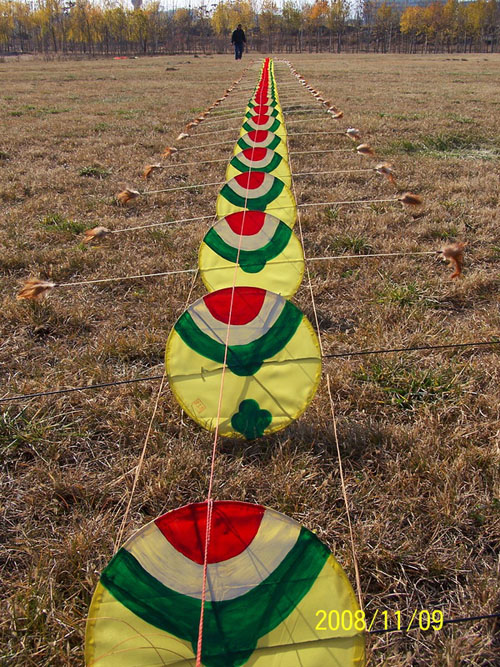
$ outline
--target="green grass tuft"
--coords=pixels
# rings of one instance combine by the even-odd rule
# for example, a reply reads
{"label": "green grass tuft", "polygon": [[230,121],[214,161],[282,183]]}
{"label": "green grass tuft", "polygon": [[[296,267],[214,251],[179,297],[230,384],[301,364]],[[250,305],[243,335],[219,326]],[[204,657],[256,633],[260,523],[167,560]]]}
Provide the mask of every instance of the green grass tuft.
{"label": "green grass tuft", "polygon": [[486,137],[472,133],[450,133],[442,132],[432,135],[424,135],[418,139],[413,141],[405,140],[397,140],[390,143],[389,147],[389,151],[395,153],[405,153],[409,154],[420,153],[460,153],[483,150],[494,150],[498,147],[494,141]]}
{"label": "green grass tuft", "polygon": [[329,245],[331,250],[335,252],[348,252],[354,254],[367,255],[372,253],[373,249],[372,245],[363,237],[344,235],[335,238]]}
{"label": "green grass tuft", "polygon": [[452,225],[448,227],[435,227],[428,230],[424,236],[426,238],[432,240],[446,240],[455,239],[459,236],[459,231],[457,227]]}
{"label": "green grass tuft", "polygon": [[94,166],[83,167],[79,172],[79,176],[92,177],[102,179],[107,178],[111,173],[111,171],[105,168],[98,165],[92,165]]}
{"label": "green grass tuft", "polygon": [[425,295],[422,289],[414,282],[399,284],[395,281],[392,281],[382,290],[378,292],[376,299],[377,303],[382,304],[397,304],[401,306],[411,306],[419,303],[423,305],[428,305],[429,299]]}
{"label": "green grass tuft", "polygon": [[120,109],[115,112],[116,114],[125,119],[133,119],[137,117],[138,115],[144,113],[140,110],[125,109]]}
{"label": "green grass tuft", "polygon": [[337,207],[335,208],[329,208],[325,210],[324,215],[326,221],[331,222],[338,220],[339,212],[339,208]]}
{"label": "green grass tuft", "polygon": [[454,121],[461,124],[472,124],[474,123],[474,119],[469,117],[462,116],[458,114],[450,113],[452,114],[448,114],[448,117]]}
{"label": "green grass tuft", "polygon": [[40,220],[41,224],[49,229],[58,231],[69,232],[73,234],[80,234],[87,228],[85,224],[70,220],[57,213],[53,213],[46,216]]}
{"label": "green grass tuft", "polygon": [[413,410],[421,403],[429,404],[448,399],[456,398],[460,391],[460,387],[451,373],[444,371],[415,369],[400,362],[393,363],[387,362],[373,362],[367,367],[363,367],[354,374],[358,381],[376,384],[382,391],[386,397],[383,402],[396,406],[404,410]]}

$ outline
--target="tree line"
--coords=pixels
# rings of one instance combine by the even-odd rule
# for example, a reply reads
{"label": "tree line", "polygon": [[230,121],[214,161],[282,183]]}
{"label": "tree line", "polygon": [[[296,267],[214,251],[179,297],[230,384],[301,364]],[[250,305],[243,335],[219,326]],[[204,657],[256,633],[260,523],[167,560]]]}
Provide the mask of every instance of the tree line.
{"label": "tree line", "polygon": [[167,10],[158,2],[152,1],[135,9],[129,9],[112,0],[97,3],[90,0],[35,0],[29,4],[21,0],[0,0],[0,53],[30,53],[88,55],[121,55],[196,52],[227,52],[230,48],[230,34],[237,24],[242,23],[247,35],[247,47],[251,50],[270,52],[313,52],[330,51],[430,53],[435,52],[498,51],[500,4],[498,0],[477,0],[466,2],[436,0],[422,6],[403,6],[389,1],[363,0],[354,8],[348,0],[317,0],[300,4],[294,0],[285,0],[280,9],[274,0],[262,0],[258,6],[254,0],[230,0],[191,9],[183,8]]}

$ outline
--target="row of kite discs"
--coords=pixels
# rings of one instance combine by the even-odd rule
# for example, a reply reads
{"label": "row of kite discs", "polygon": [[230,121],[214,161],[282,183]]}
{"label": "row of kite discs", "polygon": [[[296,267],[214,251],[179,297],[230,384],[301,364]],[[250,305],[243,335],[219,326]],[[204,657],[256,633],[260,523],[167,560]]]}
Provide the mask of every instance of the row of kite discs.
{"label": "row of kite discs", "polygon": [[[364,635],[355,595],[341,567],[315,535],[286,516],[256,504],[228,501],[195,503],[167,513],[134,534],[115,555],[102,574],[89,610],[86,641],[86,664],[104,667],[179,665],[285,667],[314,667],[364,665]],[[204,428],[222,435],[251,439],[285,428],[305,410],[317,389],[321,371],[321,356],[318,338],[302,312],[288,298],[296,292],[305,272],[302,246],[292,229],[298,212],[292,190],[285,128],[271,60],[266,59],[246,111],[240,134],[226,172],[227,181],[218,195],[216,209],[218,221],[206,234],[199,250],[199,270],[209,293],[192,304],[176,322],[166,346],[166,369],[171,388],[182,408]],[[319,609],[343,622],[319,624]]]}

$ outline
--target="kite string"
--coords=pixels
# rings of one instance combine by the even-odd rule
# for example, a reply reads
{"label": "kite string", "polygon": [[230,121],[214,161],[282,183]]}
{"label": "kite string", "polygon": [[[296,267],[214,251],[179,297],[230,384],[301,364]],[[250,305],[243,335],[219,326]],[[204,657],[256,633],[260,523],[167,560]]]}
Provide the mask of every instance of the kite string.
{"label": "kite string", "polygon": [[177,149],[178,152],[182,151],[199,149],[204,148],[210,147],[217,146],[234,142],[234,138],[229,140],[207,144],[199,146],[191,146]]}
{"label": "kite string", "polygon": [[152,415],[149,424],[143,447],[137,464],[132,487],[125,511],[114,547],[114,554],[119,549],[132,503],[133,498],[137,485],[142,468],[148,443],[150,438],[155,417],[158,409],[160,396],[162,392],[166,377],[166,367],[161,378],[160,386],[158,390]]}
{"label": "kite string", "polygon": [[330,402],[335,442],[338,458],[341,486],[346,510],[349,529],[352,553],[358,597],[360,608],[363,612],[363,602],[360,577],[356,555],[355,545],[352,524],[350,514],[344,475],[337,429],[337,422],[335,414],[334,404],[331,391],[330,380],[329,374],[327,374],[327,389]]}
{"label": "kite string", "polygon": [[212,130],[201,132],[196,132],[190,133],[190,136],[194,137],[198,137],[210,134],[215,134],[223,132],[233,132],[237,131],[241,129],[241,127],[232,127],[228,128],[219,128]]}
{"label": "kite string", "polygon": [[[148,429],[142,451],[137,465],[132,488],[125,512],[115,544],[114,553],[119,548],[132,502],[135,491],[142,469],[146,451],[153,425],[157,412],[160,398],[166,378],[166,365],[164,369],[162,376],[153,411],[149,424]],[[189,270],[189,272],[194,272],[194,274],[184,309],[184,311],[190,299],[199,271],[198,267],[194,270]]]}
{"label": "kite string", "polygon": [[110,230],[109,234],[114,234],[145,229],[150,228],[161,226],[167,226],[184,222],[189,222],[212,218],[214,218],[214,215],[205,215],[191,218],[181,219],[150,224],[146,225],[142,225],[133,227],[124,228],[116,230]]}
{"label": "kite string", "polygon": [[333,201],[329,202],[314,202],[297,204],[298,207],[317,206],[337,205],[358,204],[380,203],[385,202],[390,202],[394,203],[400,200],[396,198],[382,198],[380,199],[356,200]]}
{"label": "kite string", "polygon": [[222,162],[226,161],[226,158],[218,158],[220,159],[207,160],[196,162],[197,161],[180,163],[173,161],[168,164],[163,164],[158,167],[162,169],[174,167],[187,166],[192,166],[196,165],[197,166],[201,164],[209,164],[218,162]]}
{"label": "kite string", "polygon": [[55,287],[70,287],[83,285],[117,281],[132,279],[137,279],[153,277],[158,277],[190,273],[195,273],[198,269],[188,269],[184,270],[177,270],[165,272],[154,273],[146,274],[130,275],[118,277],[105,278],[82,281],[63,283],[57,283]]}
{"label": "kite string", "polygon": [[170,188],[155,190],[146,190],[139,193],[144,196],[146,195],[162,193],[180,190],[194,188],[199,187],[203,187],[215,185],[220,185],[224,183],[224,182],[217,181],[219,182],[213,182],[193,184],[186,185],[182,186],[178,186]]}
{"label": "kite string", "polygon": [[[160,396],[163,390],[167,372],[165,366],[161,379],[154,406],[153,412],[150,419],[145,439],[139,460],[135,470],[134,480],[131,491],[115,544],[114,549],[115,554],[121,542],[135,492],[142,469],[147,448],[151,434],[153,425],[158,409]],[[177,274],[180,273],[194,273],[193,278],[186,302],[189,302],[199,270],[197,268],[188,270],[150,274],[145,274],[141,276],[128,276],[125,278],[131,278],[146,277]],[[83,281],[72,283],[63,283],[58,286],[71,286],[92,283],[107,282],[114,279],[96,279],[98,280]],[[202,219],[214,216],[201,216],[197,219]],[[117,230],[115,233],[126,230]]]}
{"label": "kite string", "polygon": [[[236,131],[242,128],[231,127],[229,128],[222,128],[201,132],[190,132],[188,136],[194,138],[206,135],[212,134],[216,134],[222,132],[231,132]],[[301,132],[295,132],[290,134],[291,137],[298,136],[302,136],[314,134],[324,134],[333,135],[346,136],[346,133],[341,131],[336,130],[326,131],[315,131]],[[290,121],[290,123],[302,123],[311,122],[311,118],[306,120],[294,121]],[[229,118],[233,120],[234,116]]]}
{"label": "kite string", "polygon": [[[378,349],[372,350],[356,350],[349,352],[327,354],[323,355],[322,359],[343,358],[401,352],[423,351],[436,350],[471,347],[478,347],[495,345],[499,345],[500,341],[491,340],[489,341],[474,341],[463,343],[453,343],[441,345],[420,346]],[[161,374],[128,379],[82,386],[43,392],[37,392],[29,394],[22,394],[9,397],[0,397],[0,403],[4,403],[35,398],[65,394],[96,389],[101,389],[116,386],[132,384],[145,381],[150,381],[161,379]]]}
{"label": "kite string", "polygon": [[318,150],[312,149],[314,150],[300,151],[292,151],[289,153],[290,155],[307,154],[331,153],[336,152],[353,152],[352,149],[340,149],[336,148],[338,149],[324,149]]}
{"label": "kite string", "polygon": [[[227,181],[220,181],[214,182],[195,183],[181,186],[177,186],[169,188],[156,190],[145,190],[139,193],[144,196],[175,191],[219,185],[223,185]],[[303,172],[298,172],[292,175],[296,176],[333,174],[344,173],[373,172],[374,168],[361,168],[359,169],[333,170],[331,171],[327,170],[323,171]]]}
{"label": "kite string", "polygon": [[[345,484],[337,430],[334,406],[331,391],[329,374],[327,374],[327,385],[331,408],[334,432],[339,464],[339,469],[343,494],[347,515],[351,541],[352,554],[355,572],[357,590],[360,608],[363,611],[363,603],[360,579],[355,549],[353,533]],[[307,262],[304,263],[307,271],[311,296],[321,353],[322,357],[324,354],[321,339],[319,324],[312,285],[312,282]],[[301,239],[303,245],[303,238],[300,211],[298,209],[298,220]],[[292,179],[293,188],[295,193],[295,185]],[[304,248],[304,259],[306,259],[305,254]]]}
{"label": "kite string", "polygon": [[[331,394],[330,379],[329,374],[327,374],[327,387],[330,401],[335,439],[339,464],[339,469],[343,495],[347,514],[351,543],[352,554],[355,572],[357,590],[360,608],[363,611],[363,603],[360,578],[357,561],[351,520],[344,478],[336,421],[333,399]],[[309,283],[313,308],[320,346],[321,353],[322,357],[324,353],[321,341],[320,331],[318,318],[315,303],[312,282],[307,262],[305,262]],[[300,212],[298,209],[298,219],[301,238],[303,239]],[[293,183],[294,193],[295,191],[295,186]],[[304,260],[306,258],[304,249]]]}
{"label": "kite string", "polygon": [[[207,512],[203,569],[201,604],[196,657],[196,667],[201,667],[201,660],[203,639],[204,619],[204,611],[206,596],[208,561],[208,554],[211,535],[211,529],[213,509],[213,502],[212,498],[213,488],[213,482],[215,474],[215,464],[221,412],[225,377],[226,372],[230,333],[235,291],[236,286],[243,235],[245,215],[243,215],[243,220],[239,236],[238,246],[231,290],[231,296],[229,308],[229,313],[224,346],[224,355],[222,368],[214,435],[212,451],[209,484],[207,496]],[[246,210],[249,190],[249,183],[245,192],[244,210]],[[250,164],[249,173],[253,170]]]}
{"label": "kite string", "polygon": [[[241,118],[241,109],[228,109],[225,113],[211,120],[206,120],[202,123],[205,125],[210,125],[227,122],[227,121],[231,120],[231,121],[237,118]],[[313,106],[308,106],[306,110],[300,110],[284,111],[282,106],[282,111],[283,115],[286,115],[302,113],[310,113],[317,112],[323,114],[327,114],[327,110],[318,109]],[[300,122],[310,122],[310,118],[306,120]],[[232,116],[230,113],[235,112]],[[268,106],[267,104],[262,106]],[[298,104],[293,106],[299,106]],[[296,122],[295,120],[290,122]]]}
{"label": "kite string", "polygon": [[[166,226],[181,223],[213,218],[213,215],[205,215],[191,218],[181,219],[138,226],[109,231],[110,234],[114,234],[162,226]],[[309,203],[295,204],[297,208],[307,207],[308,206],[327,205],[331,206],[335,205],[358,204],[364,204],[386,202],[396,203],[400,200],[393,198],[388,199],[358,200],[325,202],[317,203],[313,202]],[[319,174],[329,172],[316,172]],[[284,205],[283,209],[292,207],[287,206],[286,208]],[[317,151],[320,152],[331,152],[329,151]],[[358,171],[356,170],[345,170],[348,171]],[[294,175],[301,175],[299,172]],[[293,152],[288,154],[290,155],[294,153]],[[188,187],[195,187],[194,185]],[[368,171],[372,171],[370,168]]]}
{"label": "kite string", "polygon": [[[298,207],[297,200],[297,194],[293,174],[292,164],[290,158],[290,169],[292,176],[291,181],[293,193],[295,201],[301,243],[304,256],[304,264],[307,275],[315,321],[321,355],[323,355],[323,348],[319,323],[312,284],[312,280],[305,252],[303,231],[301,221],[301,212]],[[288,133],[287,136],[287,149],[290,156],[289,148]]]}
{"label": "kite string", "polygon": [[323,171],[321,170],[306,172],[296,172],[293,176],[316,175],[332,174],[345,173],[373,172],[375,170],[372,168],[360,168],[358,169],[353,169],[331,170],[327,170]]}

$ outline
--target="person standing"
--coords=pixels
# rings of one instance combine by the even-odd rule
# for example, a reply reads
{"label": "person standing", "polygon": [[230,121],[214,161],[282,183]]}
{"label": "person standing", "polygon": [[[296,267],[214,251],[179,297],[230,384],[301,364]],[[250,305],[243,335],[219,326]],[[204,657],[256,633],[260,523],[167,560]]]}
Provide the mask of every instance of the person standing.
{"label": "person standing", "polygon": [[242,58],[243,49],[246,42],[245,34],[240,23],[237,27],[233,32],[231,42],[234,46],[235,54],[235,59],[237,60]]}

